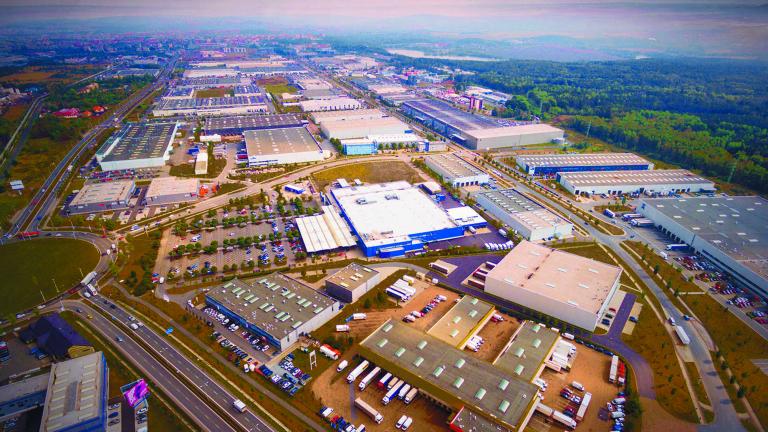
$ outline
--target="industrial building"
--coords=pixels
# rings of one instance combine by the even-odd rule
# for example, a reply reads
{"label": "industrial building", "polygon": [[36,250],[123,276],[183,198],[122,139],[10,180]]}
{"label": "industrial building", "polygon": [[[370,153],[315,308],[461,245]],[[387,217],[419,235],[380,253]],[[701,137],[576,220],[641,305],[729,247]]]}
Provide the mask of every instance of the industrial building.
{"label": "industrial building", "polygon": [[174,138],[179,127],[179,123],[128,123],[106,140],[96,153],[96,159],[103,171],[136,169],[162,167],[169,160]]}
{"label": "industrial building", "polygon": [[426,145],[427,141],[414,133],[405,133],[401,134],[369,135],[364,138],[358,138],[342,139],[341,142],[343,153],[347,155],[364,155],[376,153],[379,148],[391,148],[398,145],[418,148],[419,146]]}
{"label": "industrial building", "polygon": [[211,115],[244,114],[263,112],[268,112],[267,101],[261,96],[234,96],[230,97],[197,98],[187,99],[162,99],[153,110],[153,115],[157,117],[192,115]]}
{"label": "industrial building", "polygon": [[666,198],[646,198],[641,200],[637,208],[638,213],[651,220],[664,232],[673,238],[673,243],[686,243],[694,250],[734,277],[737,281],[765,299],[768,298],[768,246],[768,200],[755,196],[718,196],[674,199]]}
{"label": "industrial building", "polygon": [[194,97],[195,91],[194,87],[188,86],[190,87],[177,87],[171,88],[163,95],[163,99],[173,100],[176,99],[190,99]]}
{"label": "industrial building", "polygon": [[514,373],[525,380],[532,381],[540,376],[544,368],[549,364],[552,369],[561,370],[560,364],[553,363],[549,360],[553,354],[560,337],[559,333],[539,324],[528,321],[524,321],[515,331],[510,340],[493,361],[494,365],[510,373]]}
{"label": "industrial building", "polygon": [[188,79],[200,78],[205,77],[235,77],[239,75],[239,73],[237,70],[228,68],[213,68],[207,67],[205,68],[197,68],[189,69],[185,70],[183,74],[183,78]]}
{"label": "industrial building", "polygon": [[489,183],[490,179],[488,174],[455,154],[439,154],[426,156],[424,160],[427,166],[437,174],[447,183],[456,188],[465,186],[485,184]]}
{"label": "industrial building", "polygon": [[271,114],[217,117],[207,117],[205,120],[204,130],[206,135],[210,135],[217,134],[223,136],[240,136],[247,130],[273,129],[302,126],[303,122],[300,116],[296,114],[289,113],[287,114]]}
{"label": "industrial building", "polygon": [[540,176],[553,175],[563,172],[606,171],[620,171],[653,170],[654,164],[632,153],[595,153],[593,154],[556,154],[534,155],[521,155],[516,157],[516,162],[527,174]]}
{"label": "industrial building", "polygon": [[146,191],[145,198],[146,205],[165,205],[182,203],[194,201],[198,199],[200,185],[198,179],[192,178],[160,177],[151,180],[150,184]]}
{"label": "industrial building", "polygon": [[513,230],[527,240],[534,241],[572,237],[573,224],[547,209],[515,189],[504,189],[479,192],[473,195],[478,206]]}
{"label": "industrial building", "polygon": [[197,155],[195,160],[194,167],[194,175],[203,175],[207,174],[208,170],[208,155],[207,151],[200,151]]}
{"label": "industrial building", "polygon": [[380,117],[382,118],[367,119],[328,121],[321,121],[320,128],[324,136],[331,138],[344,139],[365,137],[371,135],[395,135],[412,133],[411,127],[394,117]]}
{"label": "industrial building", "polygon": [[427,331],[427,333],[461,350],[465,348],[470,339],[482,330],[482,329],[488,322],[495,311],[494,306],[488,303],[471,296],[467,295],[463,297]]}
{"label": "industrial building", "polygon": [[127,208],[136,186],[132,180],[116,180],[116,181],[85,184],[67,206],[67,212],[71,214],[92,213],[119,210]]}
{"label": "industrial building", "polygon": [[388,320],[360,343],[360,355],[419,389],[425,396],[455,410],[466,407],[482,415],[484,419],[498,426],[511,428],[515,430],[524,430],[538,403],[537,386],[475,357],[431,335],[394,320]]}
{"label": "industrial building", "polygon": [[327,121],[354,120],[370,120],[385,117],[387,116],[380,109],[354,109],[352,110],[326,111],[324,112],[315,112],[311,114],[313,121],[317,124]]}
{"label": "industrial building", "polygon": [[387,257],[403,255],[407,252],[421,250],[425,243],[461,237],[464,233],[464,228],[455,224],[446,213],[428,196],[419,189],[404,181],[332,189],[331,194],[341,210],[343,216],[349,223],[365,255]]}
{"label": "industrial building", "polygon": [[333,206],[322,206],[322,213],[310,216],[296,218],[296,225],[299,231],[307,253],[311,253],[334,250],[345,248],[350,248],[356,245],[356,241],[352,235],[348,226]]}
{"label": "industrial building", "polygon": [[329,276],[325,282],[325,289],[328,294],[346,303],[355,303],[359,298],[372,289],[380,282],[380,275],[377,271],[365,266],[356,263],[352,263]]}
{"label": "industrial building", "polygon": [[248,162],[250,167],[274,164],[304,163],[324,160],[323,151],[312,135],[305,127],[252,130],[244,132]]}
{"label": "industrial building", "polygon": [[505,147],[516,147],[544,143],[563,138],[563,131],[545,124],[534,124],[506,125],[489,118],[470,113],[460,110],[445,102],[429,99],[418,99],[403,102],[400,107],[404,113],[444,136],[468,148],[476,150],[484,150]]}
{"label": "industrial building", "polygon": [[264,95],[262,91],[258,86],[250,84],[243,84],[241,85],[237,85],[233,86],[232,90],[235,97],[240,96],[244,97],[255,96],[259,96]]}
{"label": "industrial building", "polygon": [[618,288],[622,270],[618,267],[523,240],[499,262],[496,267],[489,271],[485,283],[485,292],[536,311],[542,312],[564,322],[580,327],[593,332]]}
{"label": "industrial building", "polygon": [[265,337],[269,343],[282,352],[297,342],[300,335],[310,333],[334,317],[340,309],[340,303],[320,292],[280,273],[274,273],[263,277],[248,281],[234,279],[206,293],[205,300],[207,305],[224,314],[239,326],[259,336]]}
{"label": "industrial building", "polygon": [[329,99],[307,100],[299,102],[298,105],[306,112],[328,111],[343,110],[352,110],[362,108],[362,102],[348,97],[339,97],[337,98]]}
{"label": "industrial building", "polygon": [[[206,77],[184,78],[179,83],[179,87],[188,86],[196,88],[212,88],[226,86],[236,85],[241,83],[241,78],[238,76],[231,76],[229,77]],[[243,79],[242,81],[247,81],[247,79]]]}
{"label": "industrial building", "polygon": [[588,196],[596,194],[618,195],[625,194],[667,195],[672,193],[714,191],[715,187],[714,182],[683,169],[673,169],[671,170],[647,170],[583,172],[568,172],[558,173],[557,178],[566,190],[575,195],[584,195]]}
{"label": "industrial building", "polygon": [[60,360],[67,358],[74,358],[93,353],[95,348],[86,340],[66,321],[59,314],[55,313],[54,314],[43,316],[32,323],[25,329],[19,333],[20,340],[27,344],[34,342],[40,350],[54,359]]}

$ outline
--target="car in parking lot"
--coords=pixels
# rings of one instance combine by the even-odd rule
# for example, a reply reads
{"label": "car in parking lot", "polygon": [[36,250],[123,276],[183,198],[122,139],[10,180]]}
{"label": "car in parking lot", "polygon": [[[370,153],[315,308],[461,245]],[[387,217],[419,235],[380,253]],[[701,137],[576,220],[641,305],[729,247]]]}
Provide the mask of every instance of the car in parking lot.
{"label": "car in parking lot", "polygon": [[611,322],[608,318],[603,318],[601,321],[602,324],[608,326],[612,323]]}

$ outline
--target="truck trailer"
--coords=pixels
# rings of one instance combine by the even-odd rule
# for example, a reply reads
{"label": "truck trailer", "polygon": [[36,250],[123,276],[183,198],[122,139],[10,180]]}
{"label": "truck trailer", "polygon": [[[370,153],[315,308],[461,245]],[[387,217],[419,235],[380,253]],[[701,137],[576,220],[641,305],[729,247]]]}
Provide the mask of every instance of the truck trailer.
{"label": "truck trailer", "polygon": [[381,370],[381,368],[377,366],[369,373],[363,378],[359,384],[359,390],[361,391],[365,390],[365,389],[370,382],[378,375]]}
{"label": "truck trailer", "polygon": [[347,383],[351,383],[357,379],[357,377],[365,371],[369,365],[369,363],[367,360],[363,360],[357,367],[350,372],[347,378]]}
{"label": "truck trailer", "polygon": [[383,420],[383,416],[379,412],[364,401],[359,398],[355,398],[355,406],[366,414],[374,420],[377,424],[381,424]]}

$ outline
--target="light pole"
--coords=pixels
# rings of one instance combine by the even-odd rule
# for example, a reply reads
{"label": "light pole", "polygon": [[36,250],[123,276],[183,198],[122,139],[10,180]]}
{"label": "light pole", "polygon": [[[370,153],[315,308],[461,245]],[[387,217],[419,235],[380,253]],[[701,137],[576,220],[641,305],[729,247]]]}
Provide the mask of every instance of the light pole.
{"label": "light pole", "polygon": [[52,278],[52,280],[54,284],[55,288],[57,292],[58,294],[59,292],[59,291],[58,287],[54,278]]}

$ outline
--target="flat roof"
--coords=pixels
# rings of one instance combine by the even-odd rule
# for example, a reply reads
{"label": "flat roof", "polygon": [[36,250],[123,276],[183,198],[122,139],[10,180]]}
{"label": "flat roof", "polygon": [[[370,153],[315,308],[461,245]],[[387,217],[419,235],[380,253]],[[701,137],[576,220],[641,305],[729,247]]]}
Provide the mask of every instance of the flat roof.
{"label": "flat roof", "polygon": [[355,239],[351,233],[349,227],[341,217],[333,206],[322,206],[322,213],[310,216],[298,217],[295,220],[307,252],[310,253],[320,251],[332,250],[344,247],[352,247],[356,245]]}
{"label": "flat roof", "polygon": [[206,295],[265,332],[280,340],[323,311],[333,306],[337,301],[309,287],[298,281],[279,273],[275,273],[247,281],[238,279],[234,279],[210,290]]}
{"label": "flat roof", "polygon": [[166,151],[172,142],[178,123],[128,123],[122,129],[111,136],[101,148],[100,152],[114,145],[111,151],[101,158],[104,162],[157,158],[163,157]]}
{"label": "flat roof", "polygon": [[482,175],[487,174],[455,154],[451,153],[449,154],[438,154],[426,156],[425,160],[440,167],[444,171],[450,174],[450,177],[446,180],[452,180],[452,179]]}
{"label": "flat roof", "polygon": [[100,411],[104,408],[101,404],[101,396],[107,383],[103,379],[106,375],[104,358],[102,352],[96,352],[84,356],[53,364],[51,368],[50,377],[42,419],[40,431],[55,431],[64,429],[100,415]]}
{"label": "flat roof", "polygon": [[131,180],[116,180],[114,181],[95,183],[91,183],[84,185],[68,206],[75,206],[90,205],[104,203],[108,203],[128,200],[133,192],[135,183]]}
{"label": "flat roof", "polygon": [[147,188],[146,197],[152,197],[172,195],[183,194],[197,194],[199,189],[199,180],[195,178],[163,177],[159,177],[151,180],[149,187]]}
{"label": "flat roof", "polygon": [[562,130],[543,123],[539,123],[537,124],[524,124],[520,125],[478,129],[463,131],[469,136],[471,136],[477,139],[492,138],[511,136],[525,135],[547,133],[562,133]]}
{"label": "flat roof", "polygon": [[325,121],[347,120],[356,119],[370,119],[384,117],[386,116],[380,109],[354,109],[352,110],[343,110],[320,112],[316,112],[312,113],[312,117],[316,124]]}
{"label": "flat roof", "polygon": [[241,85],[233,85],[233,94],[236,96],[240,95],[261,94],[262,92],[258,86],[250,84],[245,84]]}
{"label": "flat roof", "polygon": [[223,97],[201,98],[177,99],[169,99],[165,98],[161,100],[157,107],[158,110],[173,110],[194,109],[221,108],[247,106],[260,105],[265,104],[265,99],[259,95],[254,96],[239,96]]}
{"label": "flat roof", "polygon": [[[370,360],[397,376],[405,378],[409,383],[450,403],[457,398],[461,403],[476,409],[484,415],[495,418],[509,426],[519,426],[538,401],[537,395],[538,387],[450,345],[437,338],[394,320],[390,319],[360,343],[364,356],[368,353],[372,354]],[[395,366],[399,371],[393,370],[391,366]],[[403,370],[409,375],[402,375]]]}
{"label": "flat roof", "polygon": [[239,84],[241,81],[240,77],[234,76],[229,76],[227,77],[192,77],[183,79],[180,81],[180,85],[185,86],[198,86],[221,85],[228,85]]}
{"label": "flat roof", "polygon": [[714,190],[714,183],[703,177],[683,169],[672,169],[670,170],[641,170],[574,172],[565,172],[560,174],[561,181],[569,183],[577,187],[600,186],[648,185],[689,185],[712,184]]}
{"label": "flat roof", "polygon": [[194,94],[195,88],[190,86],[191,87],[175,87],[168,90],[164,96],[169,97],[181,97],[192,98]]}
{"label": "flat roof", "polygon": [[290,127],[288,128],[251,130],[244,132],[247,152],[248,156],[284,154],[306,152],[318,152],[322,150],[309,132],[305,127]]}
{"label": "flat roof", "polygon": [[[44,373],[28,377],[15,382],[0,386],[0,418],[3,418],[13,413],[16,413],[23,409],[32,409],[38,406],[42,406],[44,402],[44,394],[47,389],[49,381],[49,372],[45,371]],[[8,404],[13,401],[13,404]]]}
{"label": "flat roof", "polygon": [[523,290],[545,296],[554,301],[562,303],[564,307],[574,307],[590,313],[597,314],[610,294],[613,287],[621,274],[621,269],[618,267],[524,240],[508,253],[488,274],[487,279],[493,279],[511,286],[511,289]]}
{"label": "flat roof", "polygon": [[768,200],[757,196],[718,196],[716,197],[670,198],[642,199],[640,206],[651,206],[698,237],[705,240],[714,247],[757,273],[764,278],[768,278]]}
{"label": "flat roof", "polygon": [[586,153],[582,154],[556,154],[534,155],[524,155],[516,156],[517,164],[524,164],[531,167],[548,166],[554,167],[569,166],[593,166],[616,165],[650,165],[649,161],[633,153]]}
{"label": "flat roof", "polygon": [[460,110],[445,102],[431,99],[406,100],[403,104],[408,106],[455,128],[463,132],[470,131],[475,131],[479,129],[498,128],[501,124],[491,119]]}
{"label": "flat roof", "polygon": [[339,98],[325,99],[321,99],[305,100],[298,103],[304,111],[322,111],[331,108],[338,107],[346,109],[350,109],[363,106],[359,100],[348,97],[337,97]]}
{"label": "flat roof", "polygon": [[365,284],[379,274],[376,270],[356,263],[351,263],[334,273],[325,280],[338,285],[344,286],[349,290],[353,290]]}
{"label": "flat roof", "polygon": [[301,126],[302,122],[301,117],[296,114],[289,113],[287,114],[274,114],[254,115],[211,117],[207,117],[205,121],[205,131],[222,131],[230,129],[242,130],[249,130],[249,128],[258,129],[262,129],[277,128],[291,126]]}
{"label": "flat roof", "polygon": [[322,127],[328,130],[331,135],[352,129],[354,130],[362,128],[367,131],[364,135],[376,134],[379,128],[385,128],[385,134],[390,132],[392,127],[397,127],[403,133],[412,128],[395,117],[379,117],[377,118],[355,119],[333,120],[325,120],[321,122]]}
{"label": "flat roof", "polygon": [[462,407],[455,415],[450,424],[458,427],[460,431],[477,432],[512,432],[511,429],[504,427],[477,413],[466,407]]}
{"label": "flat roof", "polygon": [[438,320],[427,332],[429,334],[451,345],[456,347],[464,345],[464,341],[473,331],[488,313],[494,310],[494,306],[469,295],[466,295]]}
{"label": "flat roof", "polygon": [[395,182],[332,189],[332,193],[363,242],[368,246],[380,245],[409,240],[409,235],[435,231],[456,226],[444,210],[439,207],[424,193],[404,180]]}
{"label": "flat roof", "polygon": [[515,332],[508,343],[494,361],[494,365],[508,372],[516,374],[521,378],[530,382],[534,379],[541,366],[547,359],[559,338],[559,334],[543,325],[531,322],[526,320]]}
{"label": "flat roof", "polygon": [[[512,188],[478,192],[475,196],[484,198],[522,224],[533,229],[538,229],[544,227],[554,227],[571,223],[542,206],[517,190]],[[484,202],[478,204],[482,206],[488,205]]]}

